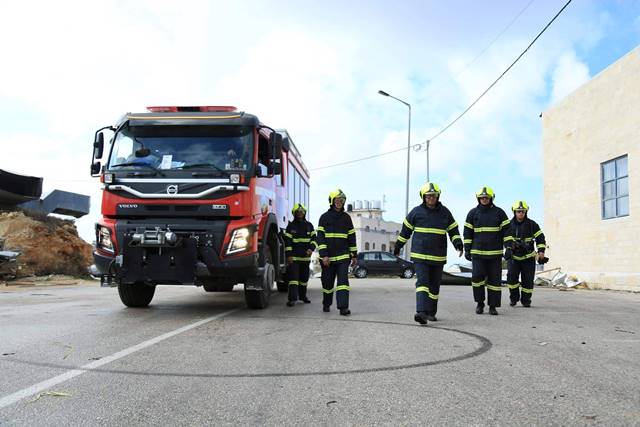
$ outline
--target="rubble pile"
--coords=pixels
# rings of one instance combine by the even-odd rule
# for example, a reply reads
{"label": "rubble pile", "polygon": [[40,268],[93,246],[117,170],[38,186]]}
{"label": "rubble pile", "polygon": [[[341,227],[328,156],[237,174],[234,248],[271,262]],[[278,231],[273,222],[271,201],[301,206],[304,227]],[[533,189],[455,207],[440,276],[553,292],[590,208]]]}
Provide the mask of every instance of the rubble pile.
{"label": "rubble pile", "polygon": [[4,240],[4,249],[21,253],[16,259],[17,264],[13,269],[17,278],[36,275],[41,276],[55,274],[61,274],[75,276],[88,276],[88,267],[92,262],[92,246],[80,238],[73,221],[56,218],[51,216],[27,214],[21,211],[0,211],[0,240]]}
{"label": "rubble pile", "polygon": [[575,276],[571,276],[564,272],[563,273],[559,267],[554,269],[537,273],[534,282],[535,286],[548,286],[556,288],[560,290],[575,289],[587,289],[589,288],[587,284]]}

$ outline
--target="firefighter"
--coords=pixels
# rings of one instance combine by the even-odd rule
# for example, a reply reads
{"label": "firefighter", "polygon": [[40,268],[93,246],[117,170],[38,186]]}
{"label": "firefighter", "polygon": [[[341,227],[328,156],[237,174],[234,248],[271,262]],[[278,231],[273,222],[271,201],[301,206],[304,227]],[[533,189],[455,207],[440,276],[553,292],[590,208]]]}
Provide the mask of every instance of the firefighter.
{"label": "firefighter", "polygon": [[450,212],[439,200],[441,193],[439,186],[434,183],[428,182],[422,186],[419,192],[422,203],[411,210],[403,222],[402,229],[395,244],[394,255],[399,255],[401,249],[414,232],[411,248],[411,259],[415,264],[415,269],[417,274],[416,291],[416,313],[413,320],[421,324],[426,324],[430,321],[437,321],[436,314],[443,269],[447,259],[447,233],[459,256],[462,256],[463,246],[462,240],[459,234],[458,225]]}
{"label": "firefighter", "polygon": [[346,316],[351,314],[349,307],[349,292],[348,269],[350,263],[355,266],[357,252],[355,232],[351,218],[344,210],[346,195],[338,189],[329,193],[329,210],[320,217],[317,229],[317,247],[321,261],[322,272],[321,277],[323,292],[323,312],[329,312],[333,301],[334,283],[337,277],[337,284],[335,288],[336,298],[336,304],[340,314]]}
{"label": "firefighter", "polygon": [[525,201],[520,200],[511,205],[514,216],[510,222],[510,232],[514,239],[512,259],[508,263],[507,284],[510,290],[510,305],[515,306],[519,300],[524,307],[530,307],[535,271],[535,261],[544,262],[546,245],[545,237],[538,224],[527,216],[529,207]]}
{"label": "firefighter", "polygon": [[485,286],[487,290],[487,297],[490,315],[498,315],[496,308],[501,306],[501,281],[503,246],[505,247],[504,260],[511,260],[513,239],[510,232],[510,222],[505,212],[494,204],[495,194],[491,187],[484,186],[475,194],[479,204],[468,212],[464,227],[464,244],[465,258],[472,262],[472,285],[477,314],[482,314],[485,306]]}
{"label": "firefighter", "polygon": [[315,237],[316,233],[312,224],[306,220],[306,209],[304,205],[296,203],[292,209],[293,221],[289,222],[284,234],[285,246],[285,251],[287,259],[287,271],[286,278],[288,285],[288,301],[286,305],[290,307],[294,306],[297,299],[306,303],[312,302],[307,297],[307,284],[309,277],[309,265],[310,259],[315,243]]}

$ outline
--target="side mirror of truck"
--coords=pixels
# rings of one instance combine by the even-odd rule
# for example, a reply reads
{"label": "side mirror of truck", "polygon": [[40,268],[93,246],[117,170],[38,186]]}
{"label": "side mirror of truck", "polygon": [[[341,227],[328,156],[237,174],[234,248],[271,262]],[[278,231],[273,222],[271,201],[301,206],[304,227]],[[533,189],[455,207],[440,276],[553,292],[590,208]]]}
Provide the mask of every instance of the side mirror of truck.
{"label": "side mirror of truck", "polygon": [[270,133],[269,143],[271,150],[271,158],[275,159],[280,158],[283,146],[283,136],[279,133],[274,131]]}
{"label": "side mirror of truck", "polygon": [[91,168],[91,176],[97,176],[101,171],[101,164],[98,160],[98,162],[92,163]]}
{"label": "side mirror of truck", "polygon": [[290,141],[288,137],[287,138],[283,138],[282,145],[282,149],[284,152],[288,152],[290,149]]}
{"label": "side mirror of truck", "polygon": [[280,163],[275,161],[273,161],[270,163],[269,170],[270,175],[280,175],[282,172],[282,168]]}
{"label": "side mirror of truck", "polygon": [[101,159],[103,155],[104,145],[104,136],[102,132],[98,132],[95,137],[93,145],[93,158],[97,160]]}

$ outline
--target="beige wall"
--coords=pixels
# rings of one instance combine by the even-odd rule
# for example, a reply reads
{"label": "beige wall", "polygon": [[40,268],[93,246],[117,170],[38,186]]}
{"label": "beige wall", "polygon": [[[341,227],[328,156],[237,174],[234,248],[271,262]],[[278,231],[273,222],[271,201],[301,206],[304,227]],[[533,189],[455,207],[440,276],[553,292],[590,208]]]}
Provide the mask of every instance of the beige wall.
{"label": "beige wall", "polygon": [[[545,205],[545,232],[549,245],[550,267],[561,267],[563,271],[573,274],[595,286],[640,291],[640,47],[625,56],[543,114],[544,185]],[[629,191],[629,216],[605,220],[601,219],[601,163],[622,155],[628,155]]]}
{"label": "beige wall", "polygon": [[[365,251],[365,244],[367,241],[370,245],[369,250],[381,251],[384,243],[386,252],[392,252],[393,246],[397,240],[397,236],[401,229],[402,224],[390,221],[385,221],[382,217],[382,211],[374,210],[355,210],[349,213],[356,230],[356,239],[358,252]],[[366,226],[369,226],[369,231],[366,231]],[[372,246],[375,242],[375,248]]]}

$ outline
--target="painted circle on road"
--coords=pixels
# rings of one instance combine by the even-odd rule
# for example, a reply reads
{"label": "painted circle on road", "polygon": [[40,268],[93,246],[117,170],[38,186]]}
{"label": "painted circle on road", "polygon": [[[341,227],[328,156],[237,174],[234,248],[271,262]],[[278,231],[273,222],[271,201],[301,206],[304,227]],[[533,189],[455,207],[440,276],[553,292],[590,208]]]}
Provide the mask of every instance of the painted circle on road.
{"label": "painted circle on road", "polygon": [[140,371],[96,368],[92,369],[85,369],[80,367],[14,359],[3,359],[9,361],[31,365],[65,369],[80,369],[91,372],[147,376],[170,377],[217,378],[257,378],[280,377],[299,377],[337,375],[348,375],[395,371],[421,368],[460,361],[476,357],[490,350],[492,346],[491,340],[483,336],[459,329],[436,326],[422,326],[414,324],[387,321],[333,318],[316,318],[289,316],[278,316],[266,317],[254,316],[246,319],[260,319],[264,320],[277,319],[288,319],[343,322],[350,322],[418,328],[428,331],[444,331],[463,335],[476,341],[480,344],[475,350],[453,357],[420,362],[377,367],[315,371],[281,372],[231,373],[205,373]]}

